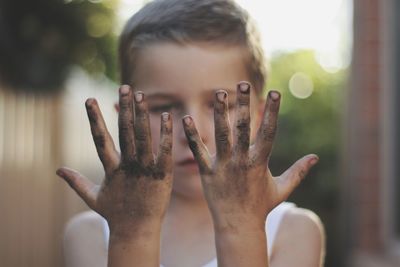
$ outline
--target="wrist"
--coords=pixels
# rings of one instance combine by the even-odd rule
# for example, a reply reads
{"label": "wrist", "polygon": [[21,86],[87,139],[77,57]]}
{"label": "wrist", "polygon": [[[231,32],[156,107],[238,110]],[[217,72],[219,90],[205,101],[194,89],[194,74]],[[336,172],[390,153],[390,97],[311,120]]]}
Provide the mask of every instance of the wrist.
{"label": "wrist", "polygon": [[130,267],[134,261],[137,266],[151,267],[155,267],[159,266],[160,244],[160,240],[161,228],[160,224],[145,224],[147,225],[139,224],[113,224],[110,228],[110,235],[108,251],[108,266],[113,267]]}
{"label": "wrist", "polygon": [[110,237],[108,251],[108,267],[131,267],[135,262],[135,266],[152,267],[157,267],[160,263],[160,231],[153,229],[146,229],[142,228],[140,229],[133,229],[129,232],[120,229],[112,231],[110,228]]}
{"label": "wrist", "polygon": [[155,223],[139,223],[141,224],[136,223],[124,224],[120,223],[114,224],[110,224],[110,241],[117,242],[125,243],[140,242],[151,242],[154,240],[159,240],[161,232],[161,223],[157,222]]}
{"label": "wrist", "polygon": [[216,234],[227,234],[231,235],[238,234],[265,233],[265,220],[252,219],[247,216],[226,216],[224,217],[213,218],[214,230]]}
{"label": "wrist", "polygon": [[266,239],[266,232],[265,228],[249,226],[235,227],[230,227],[232,226],[228,227],[216,227],[214,228],[215,234],[216,239],[228,241],[233,243],[237,241],[238,242],[242,242],[245,240],[257,240],[263,243]]}
{"label": "wrist", "polygon": [[246,226],[242,227],[234,227],[234,232],[231,227],[229,228],[224,228],[221,232],[221,229],[215,232],[215,240],[219,267],[220,266],[240,267],[245,266],[263,267],[268,266],[268,257],[267,238],[265,229],[261,229],[260,227]]}

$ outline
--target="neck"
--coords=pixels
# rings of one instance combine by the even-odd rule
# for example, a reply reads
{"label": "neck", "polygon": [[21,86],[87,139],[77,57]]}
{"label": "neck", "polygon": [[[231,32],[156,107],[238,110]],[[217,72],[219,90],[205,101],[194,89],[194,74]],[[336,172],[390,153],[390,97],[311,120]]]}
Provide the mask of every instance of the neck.
{"label": "neck", "polygon": [[172,193],[170,203],[168,210],[167,216],[171,218],[176,219],[183,222],[183,221],[187,224],[191,222],[194,224],[201,224],[206,227],[212,227],[212,220],[210,212],[206,201],[204,197],[198,198],[192,198]]}
{"label": "neck", "polygon": [[209,211],[207,203],[204,197],[200,197],[194,198],[174,193],[172,193],[169,207],[169,211],[175,213],[185,212],[195,213],[193,214],[209,215]]}

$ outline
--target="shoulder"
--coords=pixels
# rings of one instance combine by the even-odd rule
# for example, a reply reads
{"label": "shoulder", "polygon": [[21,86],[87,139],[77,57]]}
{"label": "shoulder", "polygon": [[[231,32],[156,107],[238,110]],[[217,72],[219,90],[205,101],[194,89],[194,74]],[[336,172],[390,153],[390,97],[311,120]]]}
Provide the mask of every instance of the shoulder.
{"label": "shoulder", "polygon": [[[313,212],[304,208],[293,207],[286,211],[283,217],[276,237],[276,241],[274,245],[274,257],[279,258],[283,251],[291,251],[290,256],[297,260],[297,263],[301,263],[298,261],[307,261],[304,266],[319,266],[324,256],[325,237],[323,224],[318,216]],[[296,265],[299,266],[303,266],[303,265]]]}
{"label": "shoulder", "polygon": [[103,223],[103,219],[100,215],[93,211],[86,211],[77,214],[72,217],[67,223],[65,229],[66,233],[79,231],[82,229],[86,228],[90,228],[92,229],[93,227],[97,228],[101,228]]}
{"label": "shoulder", "polygon": [[86,211],[77,214],[70,219],[67,223],[65,227],[65,238],[67,239],[76,236],[81,236],[82,233],[85,236],[92,233],[98,233],[103,232],[104,223],[103,219],[100,215],[93,211]]}
{"label": "shoulder", "polygon": [[107,250],[106,243],[104,236],[104,222],[102,217],[98,214],[92,211],[88,211],[77,214],[67,222],[64,232],[64,238],[63,243],[66,266],[104,266],[104,261],[106,264],[106,254]]}
{"label": "shoulder", "polygon": [[95,212],[91,211],[87,211],[78,214],[72,217],[67,223],[65,227],[64,236],[64,243],[76,241],[74,240],[78,239],[80,243],[81,242],[85,242],[85,240],[95,241],[99,241],[103,240],[104,244],[104,219],[100,215]]}
{"label": "shoulder", "polygon": [[313,237],[318,238],[322,238],[324,233],[323,225],[319,217],[313,211],[306,209],[295,207],[287,210],[284,215],[282,219],[281,228],[291,232],[296,233],[307,234],[308,238]]}

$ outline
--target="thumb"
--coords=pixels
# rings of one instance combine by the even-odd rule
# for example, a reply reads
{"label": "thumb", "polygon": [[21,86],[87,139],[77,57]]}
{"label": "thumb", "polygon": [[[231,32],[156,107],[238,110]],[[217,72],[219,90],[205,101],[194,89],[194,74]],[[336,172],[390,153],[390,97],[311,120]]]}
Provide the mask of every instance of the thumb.
{"label": "thumb", "polygon": [[282,201],[286,200],[289,196],[300,183],[306,176],[311,168],[317,163],[319,159],[317,155],[313,154],[305,156],[297,161],[288,169],[280,176],[275,178],[275,180],[277,187],[278,195],[282,197]]}
{"label": "thumb", "polygon": [[84,201],[89,207],[95,210],[95,206],[98,186],[82,175],[76,171],[65,167],[57,169],[56,174],[65,180],[69,185]]}

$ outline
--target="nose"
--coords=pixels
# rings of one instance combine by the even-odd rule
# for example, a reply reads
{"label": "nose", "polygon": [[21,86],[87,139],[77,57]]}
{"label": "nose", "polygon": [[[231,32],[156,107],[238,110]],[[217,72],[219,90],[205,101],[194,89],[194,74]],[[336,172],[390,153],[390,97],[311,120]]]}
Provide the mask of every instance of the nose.
{"label": "nose", "polygon": [[[185,113],[187,113],[182,115],[188,115],[192,116],[199,134],[203,142],[207,146],[211,154],[214,148],[209,146],[213,145],[209,142],[212,140],[213,122],[213,118],[209,111],[205,110],[201,105],[191,105],[185,109]],[[182,125],[180,128],[179,137],[181,143],[187,144],[187,140]]]}

